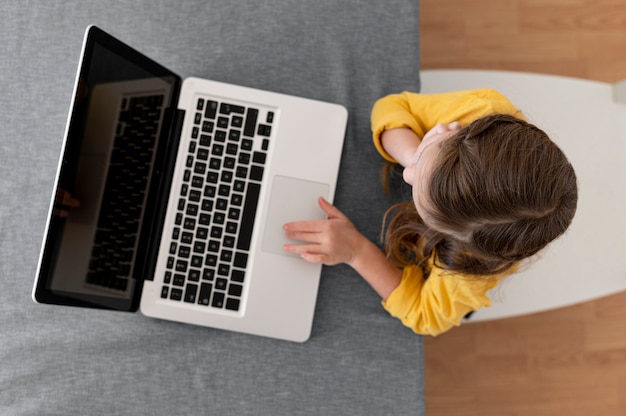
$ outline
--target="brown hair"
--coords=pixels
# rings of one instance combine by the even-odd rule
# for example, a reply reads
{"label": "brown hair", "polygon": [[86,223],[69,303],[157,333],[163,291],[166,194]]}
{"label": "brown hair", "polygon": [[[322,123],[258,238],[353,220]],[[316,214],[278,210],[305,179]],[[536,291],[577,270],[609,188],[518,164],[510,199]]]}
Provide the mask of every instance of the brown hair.
{"label": "brown hair", "polygon": [[428,221],[433,227],[428,227],[411,201],[393,205],[384,216],[388,225],[385,235],[385,251],[390,261],[401,267],[427,259],[435,252],[438,267],[470,275],[491,275],[503,272],[521,260],[530,257],[566,231],[574,216],[577,203],[577,188],[574,170],[564,154],[538,127],[508,115],[497,114],[484,117],[463,128],[443,143],[427,188],[429,201]]}

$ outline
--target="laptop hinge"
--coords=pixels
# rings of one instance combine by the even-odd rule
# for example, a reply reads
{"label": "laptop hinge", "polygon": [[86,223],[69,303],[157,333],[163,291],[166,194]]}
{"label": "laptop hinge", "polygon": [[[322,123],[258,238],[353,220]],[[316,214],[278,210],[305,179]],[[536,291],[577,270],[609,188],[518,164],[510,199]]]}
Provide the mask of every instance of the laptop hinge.
{"label": "laptop hinge", "polygon": [[162,234],[167,206],[176,160],[185,113],[185,111],[176,109],[170,118],[171,126],[163,126],[166,133],[157,151],[147,206],[152,208],[150,215],[145,217],[139,246],[138,255],[142,256],[141,266],[134,277],[138,280],[153,280],[156,266],[156,262]]}

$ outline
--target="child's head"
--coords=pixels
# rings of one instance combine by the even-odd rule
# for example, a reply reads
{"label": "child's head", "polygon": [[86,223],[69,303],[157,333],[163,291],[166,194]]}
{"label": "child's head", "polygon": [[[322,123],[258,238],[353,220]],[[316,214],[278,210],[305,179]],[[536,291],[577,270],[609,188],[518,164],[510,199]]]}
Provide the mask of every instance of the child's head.
{"label": "child's head", "polygon": [[[405,169],[403,177],[413,188],[413,203],[396,206],[387,234],[386,248],[390,258],[400,264],[406,263],[414,256],[421,258],[436,250],[438,260],[445,268],[469,274],[491,274],[503,271],[515,263],[535,254],[567,229],[573,219],[577,202],[577,188],[574,170],[562,151],[538,128],[522,120],[506,115],[492,115],[480,119],[463,128],[458,123],[437,126],[425,136],[413,164]],[[417,236],[424,236],[425,247],[416,246]]]}

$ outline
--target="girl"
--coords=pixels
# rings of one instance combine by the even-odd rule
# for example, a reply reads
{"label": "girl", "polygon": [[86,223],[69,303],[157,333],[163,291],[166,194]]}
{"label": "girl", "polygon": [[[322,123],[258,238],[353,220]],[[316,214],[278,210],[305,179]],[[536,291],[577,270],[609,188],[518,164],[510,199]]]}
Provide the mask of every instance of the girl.
{"label": "girl", "polygon": [[385,97],[377,102],[372,113],[372,127],[375,146],[385,159],[403,166],[403,178],[412,188],[412,201],[398,204],[390,208],[385,217],[388,223],[383,251],[357,231],[347,217],[321,197],[319,203],[329,220],[295,222],[284,225],[286,236],[304,243],[286,245],[285,250],[299,254],[304,260],[331,265],[347,263],[359,273],[382,298],[386,310],[417,333],[437,335],[459,325],[466,314],[492,304],[486,293],[505,277],[518,269],[521,261],[532,256],[565,231],[573,219],[577,202],[577,188],[574,170],[561,150],[538,128],[526,122],[520,112],[503,96],[494,90],[484,89],[431,95],[406,93]]}

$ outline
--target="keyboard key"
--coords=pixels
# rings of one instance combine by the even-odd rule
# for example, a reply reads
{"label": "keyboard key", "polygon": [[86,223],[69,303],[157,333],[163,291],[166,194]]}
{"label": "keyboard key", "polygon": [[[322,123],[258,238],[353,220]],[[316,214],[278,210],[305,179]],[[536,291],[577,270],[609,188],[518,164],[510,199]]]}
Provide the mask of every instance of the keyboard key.
{"label": "keyboard key", "polygon": [[231,260],[233,256],[233,252],[229,250],[222,250],[222,251],[220,255],[220,259],[222,262],[229,263]]}
{"label": "keyboard key", "polygon": [[212,133],[214,129],[214,123],[210,121],[204,121],[202,124],[202,132],[207,133]]}
{"label": "keyboard key", "polygon": [[260,136],[265,136],[267,137],[271,135],[271,126],[267,125],[260,124],[258,127],[258,131],[257,131]]}
{"label": "keyboard key", "polygon": [[236,163],[236,159],[233,157],[225,157],[223,161],[223,166],[228,169],[234,169]]}
{"label": "keyboard key", "polygon": [[218,142],[225,142],[226,140],[226,131],[222,130],[217,130],[215,134],[215,140]]}
{"label": "keyboard key", "polygon": [[215,289],[218,290],[225,290],[228,282],[227,281],[227,280],[222,278],[218,278],[215,283]]}
{"label": "keyboard key", "polygon": [[208,246],[208,251],[214,253],[220,252],[219,251],[220,247],[220,242],[215,240],[210,240]]}
{"label": "keyboard key", "polygon": [[244,139],[243,141],[242,139],[241,148],[244,150],[251,151],[253,148],[253,141],[249,139]]}
{"label": "keyboard key", "polygon": [[178,255],[179,257],[184,258],[189,258],[190,254],[190,247],[188,246],[181,245],[179,248]]}
{"label": "keyboard key", "polygon": [[218,292],[214,292],[213,299],[210,305],[216,308],[222,308],[224,304],[224,300],[225,296],[224,293]]}
{"label": "keyboard key", "polygon": [[180,301],[182,298],[183,292],[181,289],[173,288],[172,287],[170,294],[170,299],[173,300]]}
{"label": "keyboard key", "polygon": [[211,143],[211,136],[202,134],[200,137],[199,145],[206,147],[209,147]]}
{"label": "keyboard key", "polygon": [[242,286],[237,284],[232,284],[229,286],[228,293],[229,295],[233,296],[240,297],[242,293]]}
{"label": "keyboard key", "polygon": [[191,215],[193,216],[197,215],[198,211],[198,205],[196,204],[188,204],[186,212],[187,215]]}
{"label": "keyboard key", "polygon": [[228,212],[228,218],[232,220],[236,220],[239,219],[241,211],[240,209],[236,208],[232,207],[234,208],[230,208]]}
{"label": "keyboard key", "polygon": [[203,259],[201,256],[195,255],[191,257],[191,267],[195,267],[197,268],[202,267],[203,263]]}
{"label": "keyboard key", "polygon": [[229,125],[229,119],[225,117],[219,117],[217,121],[217,124],[218,128],[224,129],[228,127]]}
{"label": "keyboard key", "polygon": [[215,170],[219,170],[221,166],[221,159],[216,157],[214,157],[210,159],[209,164],[210,169]]}
{"label": "keyboard key", "polygon": [[189,272],[188,279],[191,281],[196,282],[200,280],[200,274],[201,274],[200,270],[196,269],[191,269]]}
{"label": "keyboard key", "polygon": [[242,114],[245,112],[245,108],[242,106],[235,105],[231,104],[222,103],[220,107],[220,113],[228,115],[232,113]]}
{"label": "keyboard key", "polygon": [[189,230],[195,230],[196,224],[196,220],[192,218],[188,217],[185,217],[183,225],[183,228]]}
{"label": "keyboard key", "polygon": [[200,150],[199,148],[196,156],[198,160],[208,160],[209,154],[208,150],[206,149],[201,148]]}
{"label": "keyboard key", "polygon": [[224,170],[221,174],[221,181],[225,183],[229,183],[232,182],[233,176],[233,172],[228,170]]}
{"label": "keyboard key", "polygon": [[181,274],[174,274],[173,283],[173,285],[180,286],[184,286],[185,280],[185,276]]}
{"label": "keyboard key", "polygon": [[185,272],[187,271],[188,263],[187,261],[181,260],[177,260],[176,263],[175,270],[179,272]]}
{"label": "keyboard key", "polygon": [[248,254],[244,252],[241,252],[237,251],[234,257],[233,265],[236,267],[244,269],[247,265],[248,258]]}
{"label": "keyboard key", "polygon": [[[237,224],[236,222],[228,221],[226,224],[225,232],[231,234],[236,234],[237,230]],[[225,239],[224,238],[224,242],[225,246],[227,244],[227,240]],[[232,247],[232,245],[228,246],[231,247]]]}
{"label": "keyboard key", "polygon": [[204,199],[202,200],[201,209],[202,211],[211,212],[213,208],[213,201],[209,199]]}
{"label": "keyboard key", "polygon": [[218,275],[223,276],[228,276],[230,273],[230,266],[226,264],[219,264],[217,272]]}
{"label": "keyboard key", "polygon": [[213,254],[207,254],[205,260],[205,265],[211,268],[213,268],[217,266],[218,259],[217,255]]}
{"label": "keyboard key", "polygon": [[233,270],[231,274],[231,281],[242,283],[244,282],[245,274],[245,272],[241,270]]}
{"label": "keyboard key", "polygon": [[204,305],[208,305],[209,303],[211,293],[212,285],[208,283],[207,283],[202,282],[200,286],[200,292],[198,296],[198,303]]}
{"label": "keyboard key", "polygon": [[190,303],[195,303],[196,301],[196,297],[198,286],[199,285],[189,283],[186,287],[184,301]]}
{"label": "keyboard key", "polygon": [[266,154],[262,152],[258,152],[258,151],[253,153],[253,159],[252,159],[254,163],[263,164],[265,164],[266,158]]}
{"label": "keyboard key", "polygon": [[229,133],[228,137],[229,141],[234,142],[238,142],[240,138],[241,134],[242,133],[238,130],[230,130]]}
{"label": "keyboard key", "polygon": [[244,136],[253,137],[255,133],[258,115],[258,109],[249,108],[246,115],[246,119],[244,129],[244,133],[243,131]]}
{"label": "keyboard key", "polygon": [[235,143],[228,143],[226,149],[226,153],[232,155],[236,155],[238,151],[239,146]]}
{"label": "keyboard key", "polygon": [[220,185],[218,191],[218,195],[228,197],[230,194],[230,186],[226,185],[222,184],[224,185]]}
{"label": "keyboard key", "polygon": [[219,181],[219,172],[215,171],[209,171],[206,178],[207,180],[207,182],[215,184],[216,183]]}
{"label": "keyboard key", "polygon": [[226,302],[225,308],[229,310],[235,311],[239,310],[240,302],[240,300],[235,298],[228,298]]}
{"label": "keyboard key", "polygon": [[196,241],[194,244],[193,248],[193,252],[195,253],[199,253],[204,254],[204,253],[206,249],[206,243],[201,241]]}
{"label": "keyboard key", "polygon": [[207,227],[198,227],[198,228],[196,231],[196,238],[203,240],[207,239],[208,237],[208,231],[209,231]]}
{"label": "keyboard key", "polygon": [[246,195],[240,229],[240,233],[237,244],[237,249],[249,251],[250,247],[255,215],[256,217],[257,205],[260,193],[260,185],[255,183],[249,183]]}
{"label": "keyboard key", "polygon": [[214,269],[209,268],[205,268],[204,270],[203,268],[203,273],[202,278],[203,280],[212,281],[214,280],[215,273]]}
{"label": "keyboard key", "polygon": [[182,233],[181,238],[181,243],[187,244],[191,244],[193,240],[193,234],[189,232],[186,231]]}
{"label": "keyboard key", "polygon": [[242,204],[243,200],[243,195],[234,193],[231,196],[231,205],[238,206],[239,206]]}
{"label": "keyboard key", "polygon": [[237,116],[233,116],[231,120],[231,124],[233,127],[237,127],[239,128],[243,126],[243,117]]}
{"label": "keyboard key", "polygon": [[[224,224],[225,220],[225,214],[222,212],[215,212],[214,214],[214,218],[213,220],[214,224]],[[217,201],[221,203],[219,204],[218,208],[223,210],[221,201],[224,201],[220,199],[220,200]]]}
{"label": "keyboard key", "polygon": [[242,164],[246,165],[250,163],[251,157],[250,153],[242,152],[239,155],[238,161],[241,165]]}
{"label": "keyboard key", "polygon": [[211,238],[219,239],[222,237],[223,229],[222,227],[217,226],[213,226],[211,229]]}
{"label": "keyboard key", "polygon": [[235,173],[236,177],[241,178],[247,178],[248,174],[248,168],[244,166],[238,166]]}
{"label": "keyboard key", "polygon": [[196,190],[193,190],[189,192],[189,200],[193,202],[200,202],[201,196],[201,195],[200,191]]}
{"label": "keyboard key", "polygon": [[218,103],[214,101],[208,101],[206,106],[205,117],[209,119],[213,119],[216,117],[217,111]]}
{"label": "keyboard key", "polygon": [[[232,236],[225,236],[223,240],[223,246],[229,248],[233,248],[235,244],[235,238]],[[236,223],[234,226],[234,230],[233,234],[236,233]],[[227,225],[227,230],[229,230],[229,228]]]}
{"label": "keyboard key", "polygon": [[258,181],[262,180],[264,168],[260,166],[253,165],[250,169],[250,179]]}
{"label": "keyboard key", "polygon": [[[245,188],[245,182],[238,180],[237,179],[234,183],[233,188],[234,191],[239,192],[244,192]],[[247,173],[247,167],[246,169],[246,175]]]}

